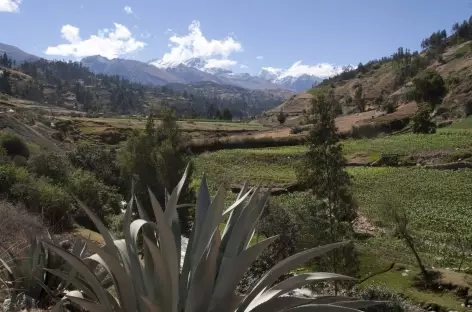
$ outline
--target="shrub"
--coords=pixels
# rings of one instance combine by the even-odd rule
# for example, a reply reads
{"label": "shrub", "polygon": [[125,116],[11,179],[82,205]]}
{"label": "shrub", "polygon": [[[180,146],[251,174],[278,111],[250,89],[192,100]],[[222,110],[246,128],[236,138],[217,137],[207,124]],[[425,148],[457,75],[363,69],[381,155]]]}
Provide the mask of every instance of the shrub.
{"label": "shrub", "polygon": [[63,156],[53,153],[41,153],[34,156],[28,161],[28,167],[29,171],[38,177],[44,176],[50,178],[56,182],[63,182],[67,180],[70,169],[70,165]]}
{"label": "shrub", "polygon": [[[17,256],[8,250],[3,249],[2,259],[2,263],[5,269],[3,271],[2,282],[8,285],[9,301],[4,302],[3,308],[8,311],[30,310],[32,308],[40,308],[45,309],[50,307],[53,303],[57,302],[62,298],[63,294],[70,285],[70,281],[65,281],[51,272],[56,271],[62,272],[67,276],[76,276],[72,266],[67,263],[61,257],[42,246],[37,233],[29,235],[27,244]],[[71,250],[71,254],[77,257],[81,257],[84,250],[83,243],[76,241]],[[58,245],[58,241],[51,239]]]}
{"label": "shrub", "polygon": [[392,113],[396,111],[398,106],[397,105],[393,100],[389,99],[383,102],[382,103],[382,110],[386,112],[388,114]]}
{"label": "shrub", "polygon": [[358,297],[364,300],[383,301],[385,302],[374,307],[370,307],[365,310],[367,312],[419,312],[424,311],[422,308],[405,299],[403,295],[395,292],[390,289],[384,285],[370,285],[365,287],[353,289],[350,295]]}
{"label": "shrub", "polygon": [[46,234],[46,228],[38,216],[31,213],[26,210],[23,205],[17,204],[17,205],[4,201],[0,201],[0,246],[9,246],[9,250],[14,254],[17,254],[18,252],[27,242],[31,236],[35,235]]}
{"label": "shrub", "polygon": [[28,148],[24,141],[22,140],[17,136],[8,132],[3,132],[1,133],[0,134],[0,146],[6,150],[7,151],[7,155],[11,157],[12,158],[17,155],[27,158],[29,157],[30,153]]}
{"label": "shrub", "polygon": [[[117,214],[121,213],[120,207],[120,203],[123,199],[122,196],[117,193],[117,189],[113,187],[105,185],[104,183],[97,179],[93,173],[81,169],[73,170],[68,177],[67,190],[72,194],[82,201],[99,216],[102,221],[105,220],[105,216],[109,214]],[[92,223],[85,217],[83,213],[79,212],[79,214],[76,218],[78,223],[89,228],[94,228]]]}
{"label": "shrub", "polygon": [[303,131],[302,127],[298,126],[295,126],[290,129],[290,134],[298,134],[302,132]]}
{"label": "shrub", "polygon": [[73,214],[71,207],[72,200],[67,192],[59,186],[51,184],[50,181],[43,177],[38,179],[33,179],[25,168],[11,165],[4,165],[0,167],[0,196],[16,203],[23,203],[28,211],[34,214],[40,215],[42,219],[50,226],[58,230],[63,230],[71,227],[71,221]]}
{"label": "shrub", "polygon": [[436,132],[436,125],[435,123],[431,121],[431,108],[429,104],[427,103],[422,103],[419,107],[412,120],[413,120],[413,133],[418,133],[431,134]]}
{"label": "shrub", "polygon": [[122,188],[123,182],[120,177],[120,170],[116,161],[116,153],[114,149],[107,149],[100,146],[95,146],[91,144],[78,144],[75,149],[67,154],[69,160],[73,166],[95,173],[98,178],[108,185],[116,186]]}
{"label": "shrub", "polygon": [[376,121],[361,123],[363,124],[353,126],[351,130],[351,136],[354,138],[369,138],[374,137],[381,133],[391,133],[397,131],[403,130],[410,122],[410,117],[405,117],[407,118],[392,119],[376,120]]}
{"label": "shrub", "polygon": [[280,110],[280,111],[277,116],[277,119],[278,121],[281,125],[285,123],[287,117],[285,113],[282,111],[284,110]]}
{"label": "shrub", "polygon": [[[262,194],[259,188],[250,190],[244,188],[232,206],[225,211],[225,189],[221,187],[212,201],[204,178],[200,185],[196,206],[196,218],[182,264],[181,259],[182,238],[177,217],[177,204],[182,186],[185,182],[186,173],[166,202],[164,213],[153,193],[149,192],[156,223],[151,222],[144,209],[132,199],[126,212],[124,224],[125,239],[114,241],[108,230],[87,206],[81,205],[99,229],[105,241],[105,245],[101,249],[93,243],[87,244],[96,253],[85,262],[71,255],[56,245],[45,241],[46,246],[56,252],[74,267],[83,278],[70,277],[72,282],[82,292],[68,293],[65,298],[91,311],[200,311],[281,311],[297,307],[308,311],[326,308],[334,312],[351,311],[350,307],[361,308],[372,304],[339,297],[302,299],[296,298],[287,300],[279,296],[313,281],[352,280],[347,277],[331,273],[305,273],[273,286],[279,277],[314,257],[319,256],[346,244],[342,242],[313,248],[294,255],[278,263],[242,296],[235,296],[236,287],[248,267],[277,237],[271,237],[250,246],[253,231],[264,207],[269,193]],[[102,263],[106,265],[108,275],[111,279],[115,296],[110,291],[110,287],[103,286],[92,269]],[[131,222],[133,208],[137,208],[140,219]],[[220,224],[225,217],[227,221],[223,235],[219,230]],[[342,305],[335,305],[339,300],[344,301]],[[142,247],[144,258],[139,253]],[[138,243],[143,237],[143,245]],[[309,304],[318,304],[315,308]]]}

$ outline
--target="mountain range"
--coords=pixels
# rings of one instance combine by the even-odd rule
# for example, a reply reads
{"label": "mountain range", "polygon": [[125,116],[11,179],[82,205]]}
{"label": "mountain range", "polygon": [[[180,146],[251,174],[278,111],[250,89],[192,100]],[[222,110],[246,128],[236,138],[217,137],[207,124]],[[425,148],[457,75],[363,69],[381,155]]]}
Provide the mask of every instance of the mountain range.
{"label": "mountain range", "polygon": [[[210,82],[225,85],[237,86],[251,90],[275,90],[279,89],[288,90],[294,92],[300,92],[309,89],[323,80],[319,77],[309,75],[293,76],[284,76],[282,71],[270,71],[263,69],[256,75],[251,75],[247,73],[235,73],[228,69],[213,67],[204,59],[194,58],[185,61],[179,64],[163,64],[158,60],[152,60],[148,62],[143,62],[134,60],[117,58],[111,59],[96,55],[83,58],[81,62],[84,66],[88,67],[92,72],[120,76],[134,82],[151,85],[163,85],[175,83],[188,84],[203,82]],[[5,51],[9,57],[18,63],[22,63],[26,61],[35,61],[41,59],[40,57],[27,53],[16,47],[9,45],[0,43],[0,54]]]}

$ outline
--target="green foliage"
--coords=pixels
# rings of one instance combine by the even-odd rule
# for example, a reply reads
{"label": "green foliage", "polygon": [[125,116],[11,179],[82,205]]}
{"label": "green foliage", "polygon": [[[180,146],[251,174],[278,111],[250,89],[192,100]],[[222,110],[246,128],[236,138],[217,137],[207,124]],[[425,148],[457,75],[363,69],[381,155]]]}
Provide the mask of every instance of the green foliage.
{"label": "green foliage", "polygon": [[432,110],[430,105],[427,103],[422,103],[415,114],[412,119],[413,123],[412,129],[414,134],[415,133],[431,134],[436,132],[436,124],[431,121],[431,114]]}
{"label": "green foliage", "polygon": [[10,95],[12,94],[12,90],[10,80],[10,74],[8,71],[4,70],[2,70],[0,76],[0,93],[10,94]]}
{"label": "green foliage", "polygon": [[74,167],[80,168],[92,172],[107,185],[118,187],[121,191],[124,191],[123,187],[123,182],[120,176],[120,168],[118,167],[115,150],[92,145],[92,144],[83,143],[77,145],[76,148],[67,155],[69,160]]}
{"label": "green foliage", "polygon": [[41,216],[48,225],[57,230],[64,230],[71,226],[71,219],[74,214],[71,206],[72,200],[67,192],[59,186],[51,184],[50,181],[44,178],[34,179],[27,170],[26,168],[7,165],[0,166],[0,196],[14,202],[19,202],[24,204],[28,211]]}
{"label": "green foliage", "polygon": [[370,285],[363,287],[358,287],[352,291],[352,295],[354,295],[365,300],[376,300],[383,301],[384,303],[374,307],[370,307],[366,309],[366,312],[407,312],[422,311],[421,307],[417,306],[405,298],[404,294],[398,293],[392,290],[385,285],[382,284],[378,285]]}
{"label": "green foliage", "polygon": [[67,182],[68,177],[70,170],[70,165],[64,157],[60,155],[53,153],[46,153],[42,152],[30,158],[28,162],[28,170],[32,173],[38,177],[43,176],[50,178],[54,181],[63,183]]}
{"label": "green foliage", "polygon": [[[170,196],[163,211],[153,193],[149,192],[156,223],[152,222],[139,204],[132,198],[126,211],[124,224],[125,240],[114,240],[108,230],[86,206],[81,205],[100,230],[105,242],[103,249],[88,241],[88,245],[95,253],[86,263],[53,244],[44,242],[47,247],[56,252],[75,268],[84,279],[71,278],[71,282],[83,293],[66,294],[67,299],[91,311],[188,311],[283,311],[290,307],[304,308],[308,311],[323,309],[327,303],[333,312],[350,311],[349,307],[360,308],[370,306],[374,302],[359,302],[349,298],[324,298],[319,302],[315,299],[285,299],[280,296],[309,282],[342,280],[349,281],[348,277],[330,273],[305,273],[273,286],[279,277],[310,259],[320,256],[346,244],[338,243],[317,247],[294,255],[280,262],[273,267],[242,296],[235,294],[236,288],[248,267],[277,237],[271,237],[250,247],[250,241],[269,194],[262,194],[259,189],[242,190],[235,203],[225,210],[224,199],[225,190],[221,187],[212,201],[204,178],[200,185],[196,207],[196,221],[189,239],[183,265],[180,257],[181,247],[181,233],[177,216],[177,204],[186,174]],[[103,265],[112,281],[116,295],[112,295],[96,276],[93,269],[99,264]],[[132,212],[137,206],[140,219],[131,222]],[[227,221],[224,231],[220,234],[219,225],[227,216]],[[138,243],[142,235],[143,247]],[[342,305],[335,304],[339,300],[344,301]],[[139,256],[141,247],[144,257]]]}
{"label": "green foliage", "polygon": [[278,121],[281,125],[285,123],[286,119],[286,116],[284,112],[283,113],[283,109],[281,109],[279,113],[277,115],[277,119]]}
{"label": "green foliage", "polygon": [[[335,103],[334,95],[330,93],[328,97],[320,96],[313,99],[310,123],[312,127],[307,138],[308,151],[302,160],[297,171],[297,178],[300,183],[310,189],[313,195],[324,203],[319,207],[311,214],[325,221],[326,228],[322,231],[326,233],[325,240],[319,243],[331,243],[352,237],[353,233],[353,222],[357,216],[357,205],[349,188],[350,182],[349,174],[345,171],[345,160],[342,154],[342,148],[335,124],[333,108]],[[342,250],[331,253],[325,263],[329,269],[335,272],[353,274],[356,269],[356,256],[352,246],[346,246]]]}
{"label": "green foliage", "polygon": [[0,146],[0,165],[6,164],[11,162],[11,158],[8,155],[6,149]]}
{"label": "green foliage", "polygon": [[411,228],[415,230],[415,235],[418,241],[420,250],[430,252],[434,255],[438,255],[439,246],[446,241],[452,241],[455,233],[445,230],[448,224],[458,230],[464,238],[471,239],[472,235],[468,221],[472,217],[472,213],[469,208],[472,195],[469,191],[469,181],[472,177],[472,172],[468,170],[438,170],[415,168],[350,168],[349,172],[353,177],[353,188],[362,213],[366,218],[375,222],[383,219],[379,209],[384,201],[385,194],[389,194],[391,201],[397,203],[397,207],[404,207],[410,222]]}
{"label": "green foliage", "polygon": [[[120,214],[120,203],[123,199],[121,195],[118,194],[116,188],[106,185],[101,181],[91,172],[80,169],[73,170],[67,178],[67,190],[72,194],[85,203],[95,214],[99,216],[101,220],[105,220],[106,215]],[[79,214],[76,218],[79,224],[90,228],[92,225],[85,216]]]}
{"label": "green foliage", "polygon": [[365,110],[365,100],[363,94],[363,88],[361,83],[356,89],[355,92],[354,101],[357,108],[360,112],[364,112]]}
{"label": "green foliage", "polygon": [[434,107],[439,104],[441,104],[443,99],[447,92],[446,85],[442,77],[437,71],[428,69],[423,71],[413,79],[413,83],[415,87],[415,94],[417,102],[426,102],[430,104]]}
{"label": "green foliage", "polygon": [[[185,143],[174,112],[170,110],[164,110],[162,117],[162,122],[156,126],[154,122],[153,116],[149,116],[144,133],[136,130],[131,137],[126,143],[118,158],[118,162],[125,180],[135,182],[134,188],[137,197],[144,205],[144,207],[150,207],[147,192],[148,187],[156,194],[161,202],[165,201],[166,190],[172,189],[177,185],[180,176],[185,169],[188,160],[186,156],[182,151]],[[181,215],[182,226],[184,233],[189,233],[190,212],[184,208],[178,211]],[[191,191],[185,188],[182,197],[187,201],[191,202],[193,195]]]}
{"label": "green foliage", "polygon": [[[75,273],[71,265],[55,253],[51,252],[41,244],[38,237],[32,235],[29,239],[28,243],[19,255],[12,254],[9,250],[2,248],[2,257],[0,260],[4,269],[2,272],[5,275],[0,279],[8,288],[10,303],[10,309],[19,309],[20,300],[22,295],[32,301],[30,306],[25,308],[33,307],[45,309],[58,302],[62,298],[64,293],[70,285],[69,280],[68,282],[50,272],[57,271],[63,272],[67,276],[74,277]],[[81,257],[84,250],[82,243],[75,241],[71,251],[74,256]],[[52,241],[58,245],[58,241],[51,237]]]}
{"label": "green foliage", "polygon": [[428,278],[428,274],[424,265],[417,251],[417,247],[415,243],[415,239],[412,234],[410,218],[409,217],[404,206],[400,206],[398,203],[393,200],[394,199],[385,193],[383,196],[383,201],[380,206],[380,212],[382,216],[384,223],[387,224],[394,229],[395,233],[401,237],[404,241],[413,254],[422,273],[424,278]]}
{"label": "green foliage", "polygon": [[22,156],[26,158],[28,158],[30,154],[29,150],[25,142],[17,136],[9,132],[3,131],[1,132],[0,133],[0,146],[4,149],[6,150],[8,156],[12,158],[17,155]]}

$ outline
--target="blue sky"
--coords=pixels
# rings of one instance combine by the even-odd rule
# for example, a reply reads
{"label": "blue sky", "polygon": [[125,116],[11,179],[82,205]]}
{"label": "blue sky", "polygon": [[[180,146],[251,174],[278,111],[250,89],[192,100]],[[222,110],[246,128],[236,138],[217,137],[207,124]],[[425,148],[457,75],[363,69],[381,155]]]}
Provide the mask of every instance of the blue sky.
{"label": "blue sky", "polygon": [[263,67],[277,68],[282,71],[309,72],[328,74],[333,73],[333,65],[357,64],[371,59],[389,55],[401,46],[415,50],[419,49],[420,41],[433,31],[444,28],[449,31],[453,23],[468,18],[472,13],[472,0],[268,0],[209,0],[205,1],[177,0],[169,1],[153,0],[0,0],[0,42],[11,44],[41,57],[76,60],[91,54],[100,54],[110,58],[115,57],[130,58],[143,61],[156,60],[156,66],[179,62],[190,57],[198,56],[208,60],[209,66],[227,67],[238,72],[256,73]]}

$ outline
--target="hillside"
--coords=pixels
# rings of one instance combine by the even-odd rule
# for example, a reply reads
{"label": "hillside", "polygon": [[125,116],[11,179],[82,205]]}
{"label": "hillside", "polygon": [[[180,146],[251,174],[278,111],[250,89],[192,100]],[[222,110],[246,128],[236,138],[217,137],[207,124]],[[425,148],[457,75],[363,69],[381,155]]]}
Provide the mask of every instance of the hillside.
{"label": "hillside", "polygon": [[312,98],[315,94],[328,92],[332,90],[342,109],[342,115],[348,115],[361,113],[356,104],[356,91],[360,90],[366,111],[374,111],[376,116],[387,114],[385,108],[387,104],[397,107],[415,101],[410,97],[413,90],[412,80],[426,70],[433,70],[440,74],[446,84],[448,92],[440,104],[435,107],[435,114],[438,119],[457,119],[470,114],[472,82],[472,38],[462,37],[455,33],[448,37],[440,37],[440,32],[432,34],[429,40],[439,37],[439,43],[426,45],[425,50],[420,53],[401,48],[391,56],[361,64],[357,68],[348,70],[337,76],[327,79],[317,86],[305,92],[295,95],[279,106],[266,112],[260,119],[263,124],[270,125],[277,125],[276,115],[282,110],[287,116],[287,125],[291,126],[303,123],[302,118],[303,112],[309,110]]}
{"label": "hillside", "polygon": [[[288,92],[251,90],[231,86],[200,84],[185,88],[174,85],[177,90],[164,86],[143,85],[114,75],[94,74],[88,68],[77,62],[69,62],[40,60],[32,62],[24,62],[15,66],[5,53],[0,66],[2,74],[2,84],[0,88],[3,106],[21,106],[25,103],[32,108],[60,111],[68,114],[67,110],[72,110],[78,113],[133,114],[147,114],[150,107],[170,106],[176,109],[177,113],[184,116],[215,118],[218,110],[229,109],[234,117],[243,118],[258,114],[283,102],[287,97]],[[148,65],[148,69],[154,71],[148,75],[156,80],[155,72],[162,72],[164,79],[169,79],[165,76],[170,74],[155,67]]]}
{"label": "hillside", "polygon": [[30,54],[14,46],[2,43],[0,43],[0,54],[2,54],[2,56],[5,52],[9,58],[13,61],[15,61],[15,63],[20,64],[26,61],[28,62],[40,60],[40,57]]}

